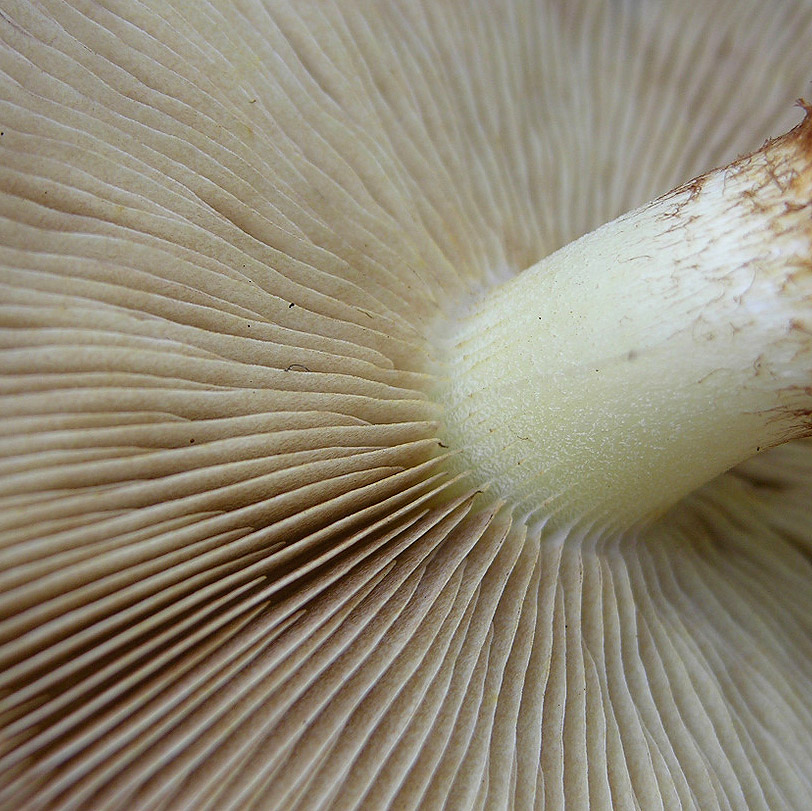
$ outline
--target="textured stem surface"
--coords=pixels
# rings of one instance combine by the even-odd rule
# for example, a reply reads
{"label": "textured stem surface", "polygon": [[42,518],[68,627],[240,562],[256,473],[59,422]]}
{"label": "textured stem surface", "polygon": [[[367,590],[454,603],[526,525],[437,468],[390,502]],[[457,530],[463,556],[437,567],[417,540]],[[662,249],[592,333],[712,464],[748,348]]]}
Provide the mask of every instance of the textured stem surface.
{"label": "textured stem surface", "polygon": [[568,245],[489,294],[459,326],[450,342],[447,387],[438,394],[446,407],[445,442],[460,451],[456,464],[498,495],[555,524],[585,521],[621,529],[659,514],[691,490],[744,459],[781,442],[810,433],[812,402],[812,114],[802,124],[757,152],[691,182]]}

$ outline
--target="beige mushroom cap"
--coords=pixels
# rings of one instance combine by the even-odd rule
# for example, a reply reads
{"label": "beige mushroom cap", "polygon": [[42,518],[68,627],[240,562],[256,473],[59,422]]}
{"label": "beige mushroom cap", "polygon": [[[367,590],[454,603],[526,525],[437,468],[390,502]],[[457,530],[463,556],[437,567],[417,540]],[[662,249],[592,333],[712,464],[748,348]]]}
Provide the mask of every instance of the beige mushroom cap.
{"label": "beige mushroom cap", "polygon": [[472,300],[588,230],[789,128],[812,78],[812,1],[443,0],[90,3],[8,1],[0,18],[0,807],[23,809],[611,808],[807,808],[812,788],[812,445],[798,440],[757,457],[704,486],[647,530],[589,539],[525,523],[509,499],[484,499],[440,440],[443,411],[431,396],[444,369],[436,344]]}

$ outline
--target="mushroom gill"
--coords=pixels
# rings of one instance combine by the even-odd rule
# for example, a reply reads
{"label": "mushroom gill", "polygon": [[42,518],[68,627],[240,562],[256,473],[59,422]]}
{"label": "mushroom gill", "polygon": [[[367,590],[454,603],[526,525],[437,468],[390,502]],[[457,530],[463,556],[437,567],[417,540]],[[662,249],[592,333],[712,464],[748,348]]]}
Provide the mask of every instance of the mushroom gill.
{"label": "mushroom gill", "polygon": [[549,524],[470,468],[464,448],[446,440],[448,411],[436,393],[450,373],[448,341],[489,293],[572,240],[791,128],[812,74],[812,1],[480,0],[106,2],[6,1],[0,19],[0,807],[25,809],[610,808],[807,808],[812,787],[812,447],[802,438],[755,456],[693,491],[656,520],[610,530],[593,523]]}

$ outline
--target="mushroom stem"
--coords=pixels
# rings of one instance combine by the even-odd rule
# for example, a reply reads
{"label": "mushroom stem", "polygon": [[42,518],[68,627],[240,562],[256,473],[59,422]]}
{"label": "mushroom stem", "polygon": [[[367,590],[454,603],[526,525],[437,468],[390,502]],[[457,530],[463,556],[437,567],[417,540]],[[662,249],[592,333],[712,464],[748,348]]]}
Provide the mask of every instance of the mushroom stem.
{"label": "mushroom stem", "polygon": [[606,225],[554,253],[490,293],[461,321],[448,345],[448,378],[438,395],[445,408],[444,442],[459,451],[453,464],[531,516],[536,512],[560,527],[582,520],[619,530],[656,517],[689,492],[739,462],[770,447],[812,431],[812,113],[808,108],[805,120],[792,131],[723,169],[715,170]]}

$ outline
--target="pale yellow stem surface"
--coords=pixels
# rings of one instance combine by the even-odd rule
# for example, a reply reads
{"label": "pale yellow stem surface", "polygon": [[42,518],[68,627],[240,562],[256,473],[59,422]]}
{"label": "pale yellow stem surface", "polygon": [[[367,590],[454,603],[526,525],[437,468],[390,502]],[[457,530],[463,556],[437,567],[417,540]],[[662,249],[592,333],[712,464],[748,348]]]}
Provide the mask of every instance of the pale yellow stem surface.
{"label": "pale yellow stem surface", "polygon": [[583,521],[619,530],[658,515],[690,491],[749,456],[788,439],[810,433],[812,402],[812,114],[801,125],[757,152],[698,179],[568,245],[491,293],[460,323],[448,347],[448,385],[437,394],[446,408],[443,441],[459,451],[455,464],[492,492],[545,522],[560,525]]}

